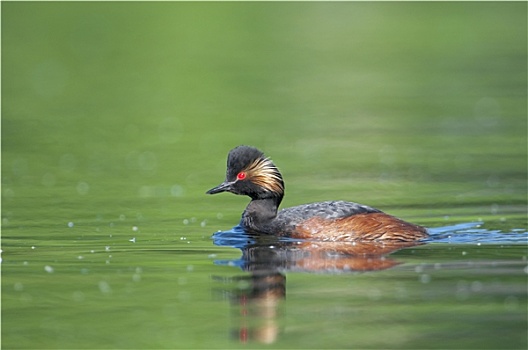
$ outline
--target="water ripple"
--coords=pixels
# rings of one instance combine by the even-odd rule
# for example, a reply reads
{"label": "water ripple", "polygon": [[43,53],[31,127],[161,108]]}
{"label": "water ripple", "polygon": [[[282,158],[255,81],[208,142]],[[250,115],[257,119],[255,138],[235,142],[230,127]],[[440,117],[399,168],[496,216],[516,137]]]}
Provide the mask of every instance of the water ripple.
{"label": "water ripple", "polygon": [[[490,230],[482,228],[483,222],[470,222],[468,223],[462,223],[448,226],[438,227],[428,229],[430,237],[423,242],[428,243],[439,243],[462,244],[476,243],[487,244],[528,244],[528,232],[524,229],[514,229],[509,232],[505,232],[498,230]],[[212,237],[215,244],[219,246],[229,246],[238,248],[242,248],[248,245],[256,242],[256,236],[246,233],[241,226],[237,225],[230,230],[216,232]],[[279,238],[279,241],[293,242],[299,240],[293,240],[289,238]]]}
{"label": "water ripple", "polygon": [[433,243],[445,243],[462,244],[473,243],[496,244],[524,244],[528,243],[528,232],[524,229],[514,229],[509,232],[504,232],[500,230],[489,230],[482,228],[483,222],[471,222],[469,223],[465,223],[429,229],[430,237],[424,242]]}

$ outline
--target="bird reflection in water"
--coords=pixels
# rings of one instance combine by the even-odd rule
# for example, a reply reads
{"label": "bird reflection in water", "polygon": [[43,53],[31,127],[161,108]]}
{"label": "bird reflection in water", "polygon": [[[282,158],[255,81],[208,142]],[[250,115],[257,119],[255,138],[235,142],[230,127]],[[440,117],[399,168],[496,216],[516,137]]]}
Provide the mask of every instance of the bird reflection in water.
{"label": "bird reflection in water", "polygon": [[224,290],[237,314],[237,328],[232,335],[242,342],[274,343],[277,339],[280,331],[280,305],[286,294],[286,272],[335,273],[347,273],[384,270],[402,263],[388,255],[400,249],[424,244],[419,242],[325,242],[303,241],[283,241],[273,237],[252,237],[235,228],[231,231],[218,232],[213,236],[215,245],[240,248],[243,254],[239,260],[217,261],[218,264],[236,266],[250,274],[228,278],[217,278],[229,286]]}

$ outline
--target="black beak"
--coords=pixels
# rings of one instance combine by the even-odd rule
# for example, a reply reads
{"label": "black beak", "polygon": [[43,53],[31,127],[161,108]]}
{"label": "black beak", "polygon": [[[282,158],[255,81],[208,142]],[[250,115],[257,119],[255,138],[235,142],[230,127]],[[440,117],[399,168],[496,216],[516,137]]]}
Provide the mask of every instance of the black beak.
{"label": "black beak", "polygon": [[206,194],[214,194],[223,192],[228,191],[232,190],[231,189],[232,182],[230,182],[224,181],[223,183],[207,191]]}

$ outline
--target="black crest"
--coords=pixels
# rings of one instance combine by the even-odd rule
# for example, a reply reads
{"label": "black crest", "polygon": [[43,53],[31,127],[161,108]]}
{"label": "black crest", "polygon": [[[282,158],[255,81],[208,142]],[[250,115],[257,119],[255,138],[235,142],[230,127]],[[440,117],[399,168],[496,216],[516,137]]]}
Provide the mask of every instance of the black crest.
{"label": "black crest", "polygon": [[238,146],[230,151],[228,156],[227,163],[227,171],[226,178],[232,180],[236,177],[236,175],[250,164],[254,162],[255,160],[265,158],[264,153],[256,148],[248,146]]}

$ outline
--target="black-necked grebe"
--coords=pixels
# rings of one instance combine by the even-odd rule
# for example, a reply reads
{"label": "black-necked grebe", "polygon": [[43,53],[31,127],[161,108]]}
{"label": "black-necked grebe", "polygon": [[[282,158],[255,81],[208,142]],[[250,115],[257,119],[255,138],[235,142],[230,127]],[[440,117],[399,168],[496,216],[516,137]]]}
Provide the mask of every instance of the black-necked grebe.
{"label": "black-necked grebe", "polygon": [[247,146],[238,146],[230,151],[228,156],[226,178],[223,183],[207,192],[208,195],[227,191],[239,195],[248,195],[251,199],[242,216],[241,224],[247,232],[287,237],[325,241],[393,241],[408,242],[422,239],[428,236],[425,228],[402,220],[384,213],[380,210],[356,203],[341,201],[328,201],[307,204],[284,209],[277,211],[284,195],[284,184],[281,173],[271,160],[256,148]]}

